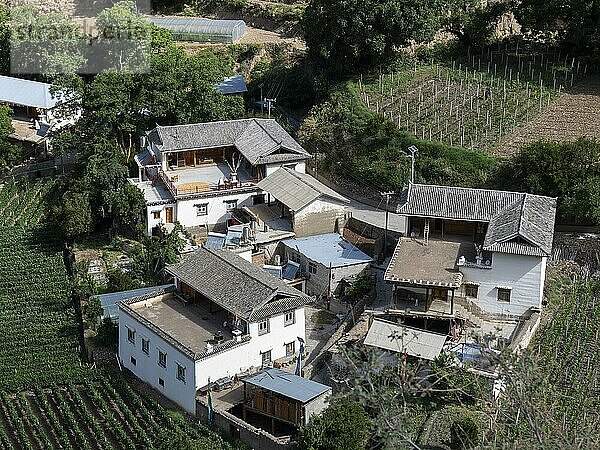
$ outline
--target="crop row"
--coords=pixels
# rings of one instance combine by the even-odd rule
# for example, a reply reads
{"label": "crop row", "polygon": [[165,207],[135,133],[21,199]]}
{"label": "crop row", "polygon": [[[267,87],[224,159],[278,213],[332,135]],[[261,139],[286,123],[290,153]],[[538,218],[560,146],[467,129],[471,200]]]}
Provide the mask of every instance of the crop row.
{"label": "crop row", "polygon": [[82,384],[55,385],[45,389],[36,388],[31,392],[16,394],[4,393],[0,399],[0,447],[8,450],[25,449],[32,450],[53,448],[66,449],[98,450],[107,448],[124,449],[151,449],[160,444],[161,433],[181,430],[193,438],[209,438],[214,449],[231,448],[219,436],[202,426],[182,420],[172,420],[166,410],[154,401],[142,397],[123,379],[115,375],[111,376],[97,373],[95,381],[88,381]]}

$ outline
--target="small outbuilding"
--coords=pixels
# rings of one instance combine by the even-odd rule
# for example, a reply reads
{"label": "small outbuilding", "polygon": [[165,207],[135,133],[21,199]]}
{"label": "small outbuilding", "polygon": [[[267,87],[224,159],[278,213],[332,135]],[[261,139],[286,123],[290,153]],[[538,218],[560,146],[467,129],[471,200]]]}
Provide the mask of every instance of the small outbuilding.
{"label": "small outbuilding", "polygon": [[231,95],[242,94],[248,91],[247,86],[243,76],[239,74],[224,78],[221,82],[215,84],[214,87],[215,90],[219,91],[225,95]]}
{"label": "small outbuilding", "polygon": [[242,20],[218,20],[196,17],[148,17],[147,20],[160,27],[170,30],[175,40],[188,41],[218,43],[233,43],[240,39],[244,34],[246,30],[246,23]]}
{"label": "small outbuilding", "polygon": [[307,236],[333,232],[340,228],[340,222],[344,219],[349,200],[313,177],[307,174],[299,172],[291,167],[283,166],[270,174],[256,185],[267,194],[265,204],[249,208],[249,212],[255,215],[260,227],[261,222],[267,224],[276,218],[280,221],[285,220],[289,221],[292,229],[296,236]]}
{"label": "small outbuilding", "polygon": [[368,269],[372,261],[371,257],[346,240],[340,235],[336,233],[328,233],[319,235],[282,240],[278,251],[283,257],[284,261],[290,261],[298,263],[301,268],[301,272],[307,277],[306,288],[308,295],[328,296],[335,294],[342,294],[343,281],[351,280]]}
{"label": "small outbuilding", "polygon": [[261,371],[243,380],[244,390],[243,417],[245,421],[249,412],[265,416],[271,419],[272,428],[275,428],[275,421],[280,421],[298,427],[306,425],[310,420],[312,416],[320,414],[327,407],[327,399],[332,393],[332,387],[281,370],[276,368]]}

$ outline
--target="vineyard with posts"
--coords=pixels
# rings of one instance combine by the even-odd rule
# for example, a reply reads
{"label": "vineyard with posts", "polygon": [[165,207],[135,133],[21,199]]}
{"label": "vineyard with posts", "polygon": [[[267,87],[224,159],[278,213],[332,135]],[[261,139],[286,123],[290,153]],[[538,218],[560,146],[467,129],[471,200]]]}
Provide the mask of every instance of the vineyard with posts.
{"label": "vineyard with posts", "polygon": [[233,448],[218,435],[203,426],[190,423],[183,419],[175,417],[155,401],[141,396],[124,380],[119,376],[97,375],[95,382],[87,381],[79,384],[51,385],[45,388],[37,388],[21,393],[2,393],[0,400],[0,448],[7,450],[35,450],[58,449],[76,450],[131,449],[152,449],[159,445],[165,434],[170,435],[176,432],[183,433],[195,442],[203,443],[207,448],[228,450]]}
{"label": "vineyard with posts", "polygon": [[218,435],[199,424],[193,424],[182,418],[175,420],[173,414],[154,401],[138,395],[121,374],[107,375],[104,368],[94,368],[82,360],[81,319],[71,295],[71,283],[63,258],[61,241],[47,218],[47,212],[60,193],[57,180],[12,180],[0,185],[0,266],[2,273],[0,280],[0,412],[0,450],[47,449],[85,450],[116,449],[152,449],[159,445],[162,436],[180,432],[206,448],[227,450],[233,448]]}
{"label": "vineyard with posts", "polygon": [[450,145],[482,150],[487,150],[497,145],[501,138],[517,129],[547,108],[561,92],[586,76],[588,70],[587,66],[575,58],[555,52],[545,53],[517,47],[513,49],[503,48],[486,48],[477,53],[443,63],[431,61],[426,64],[415,63],[392,72],[361,76],[358,81],[361,99],[369,108],[395,123],[399,129],[410,133],[421,139],[439,141]]}
{"label": "vineyard with posts", "polygon": [[600,423],[600,331],[597,325],[600,321],[600,280],[575,279],[571,287],[562,297],[560,304],[554,305],[556,309],[544,328],[538,334],[538,340],[532,347],[541,368],[550,382],[545,388],[544,406],[558,424],[561,432],[569,441],[576,442],[590,430],[597,430]]}

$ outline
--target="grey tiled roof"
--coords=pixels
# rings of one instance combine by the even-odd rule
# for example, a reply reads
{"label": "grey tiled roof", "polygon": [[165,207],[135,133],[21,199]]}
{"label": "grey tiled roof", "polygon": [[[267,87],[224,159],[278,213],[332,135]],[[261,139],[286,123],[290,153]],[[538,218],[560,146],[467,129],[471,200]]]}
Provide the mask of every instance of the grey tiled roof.
{"label": "grey tiled roof", "polygon": [[259,267],[226,250],[201,248],[194,252],[184,255],[179,263],[167,267],[167,272],[189,285],[198,292],[229,311],[246,320],[252,320],[256,317],[263,316],[272,310],[276,310],[277,302],[282,299],[295,300],[298,306],[309,302],[310,298],[264,271]]}
{"label": "grey tiled roof", "polygon": [[517,192],[415,184],[411,184],[402,194],[398,208],[398,213],[410,216],[415,216],[483,222],[489,222],[484,244],[484,250],[536,256],[547,256],[551,255],[556,209],[556,199],[552,198]]}
{"label": "grey tiled roof", "polygon": [[400,214],[427,217],[444,218],[449,219],[488,222],[501,210],[514,203],[522,197],[522,193],[509,192],[503,191],[432,185],[410,184],[407,190],[403,191],[397,211]]}
{"label": "grey tiled roof", "polygon": [[147,132],[148,139],[155,144],[163,151],[173,151],[234,146],[253,165],[260,164],[262,158],[278,153],[287,154],[289,159],[302,160],[309,158],[310,154],[303,149],[274,119],[259,119],[253,118],[236,120],[169,126],[158,126],[153,130]]}
{"label": "grey tiled roof", "polygon": [[293,211],[297,211],[303,208],[318,198],[322,196],[328,197],[339,202],[348,203],[347,199],[317,180],[312,176],[284,167],[282,167],[259,182],[257,186],[270,194]]}

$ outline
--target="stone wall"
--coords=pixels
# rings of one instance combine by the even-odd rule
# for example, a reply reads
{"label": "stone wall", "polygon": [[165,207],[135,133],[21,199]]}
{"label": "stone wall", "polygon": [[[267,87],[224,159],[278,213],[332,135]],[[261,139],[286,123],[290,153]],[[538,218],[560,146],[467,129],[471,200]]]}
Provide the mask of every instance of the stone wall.
{"label": "stone wall", "polygon": [[[286,450],[292,448],[292,443],[290,437],[276,437],[265,431],[255,427],[234,415],[226,411],[218,411],[214,410],[214,426],[218,429],[225,435],[233,439],[236,439],[244,443],[253,449],[260,450]],[[208,408],[204,401],[197,400],[196,405],[196,415],[201,422],[208,423]]]}

